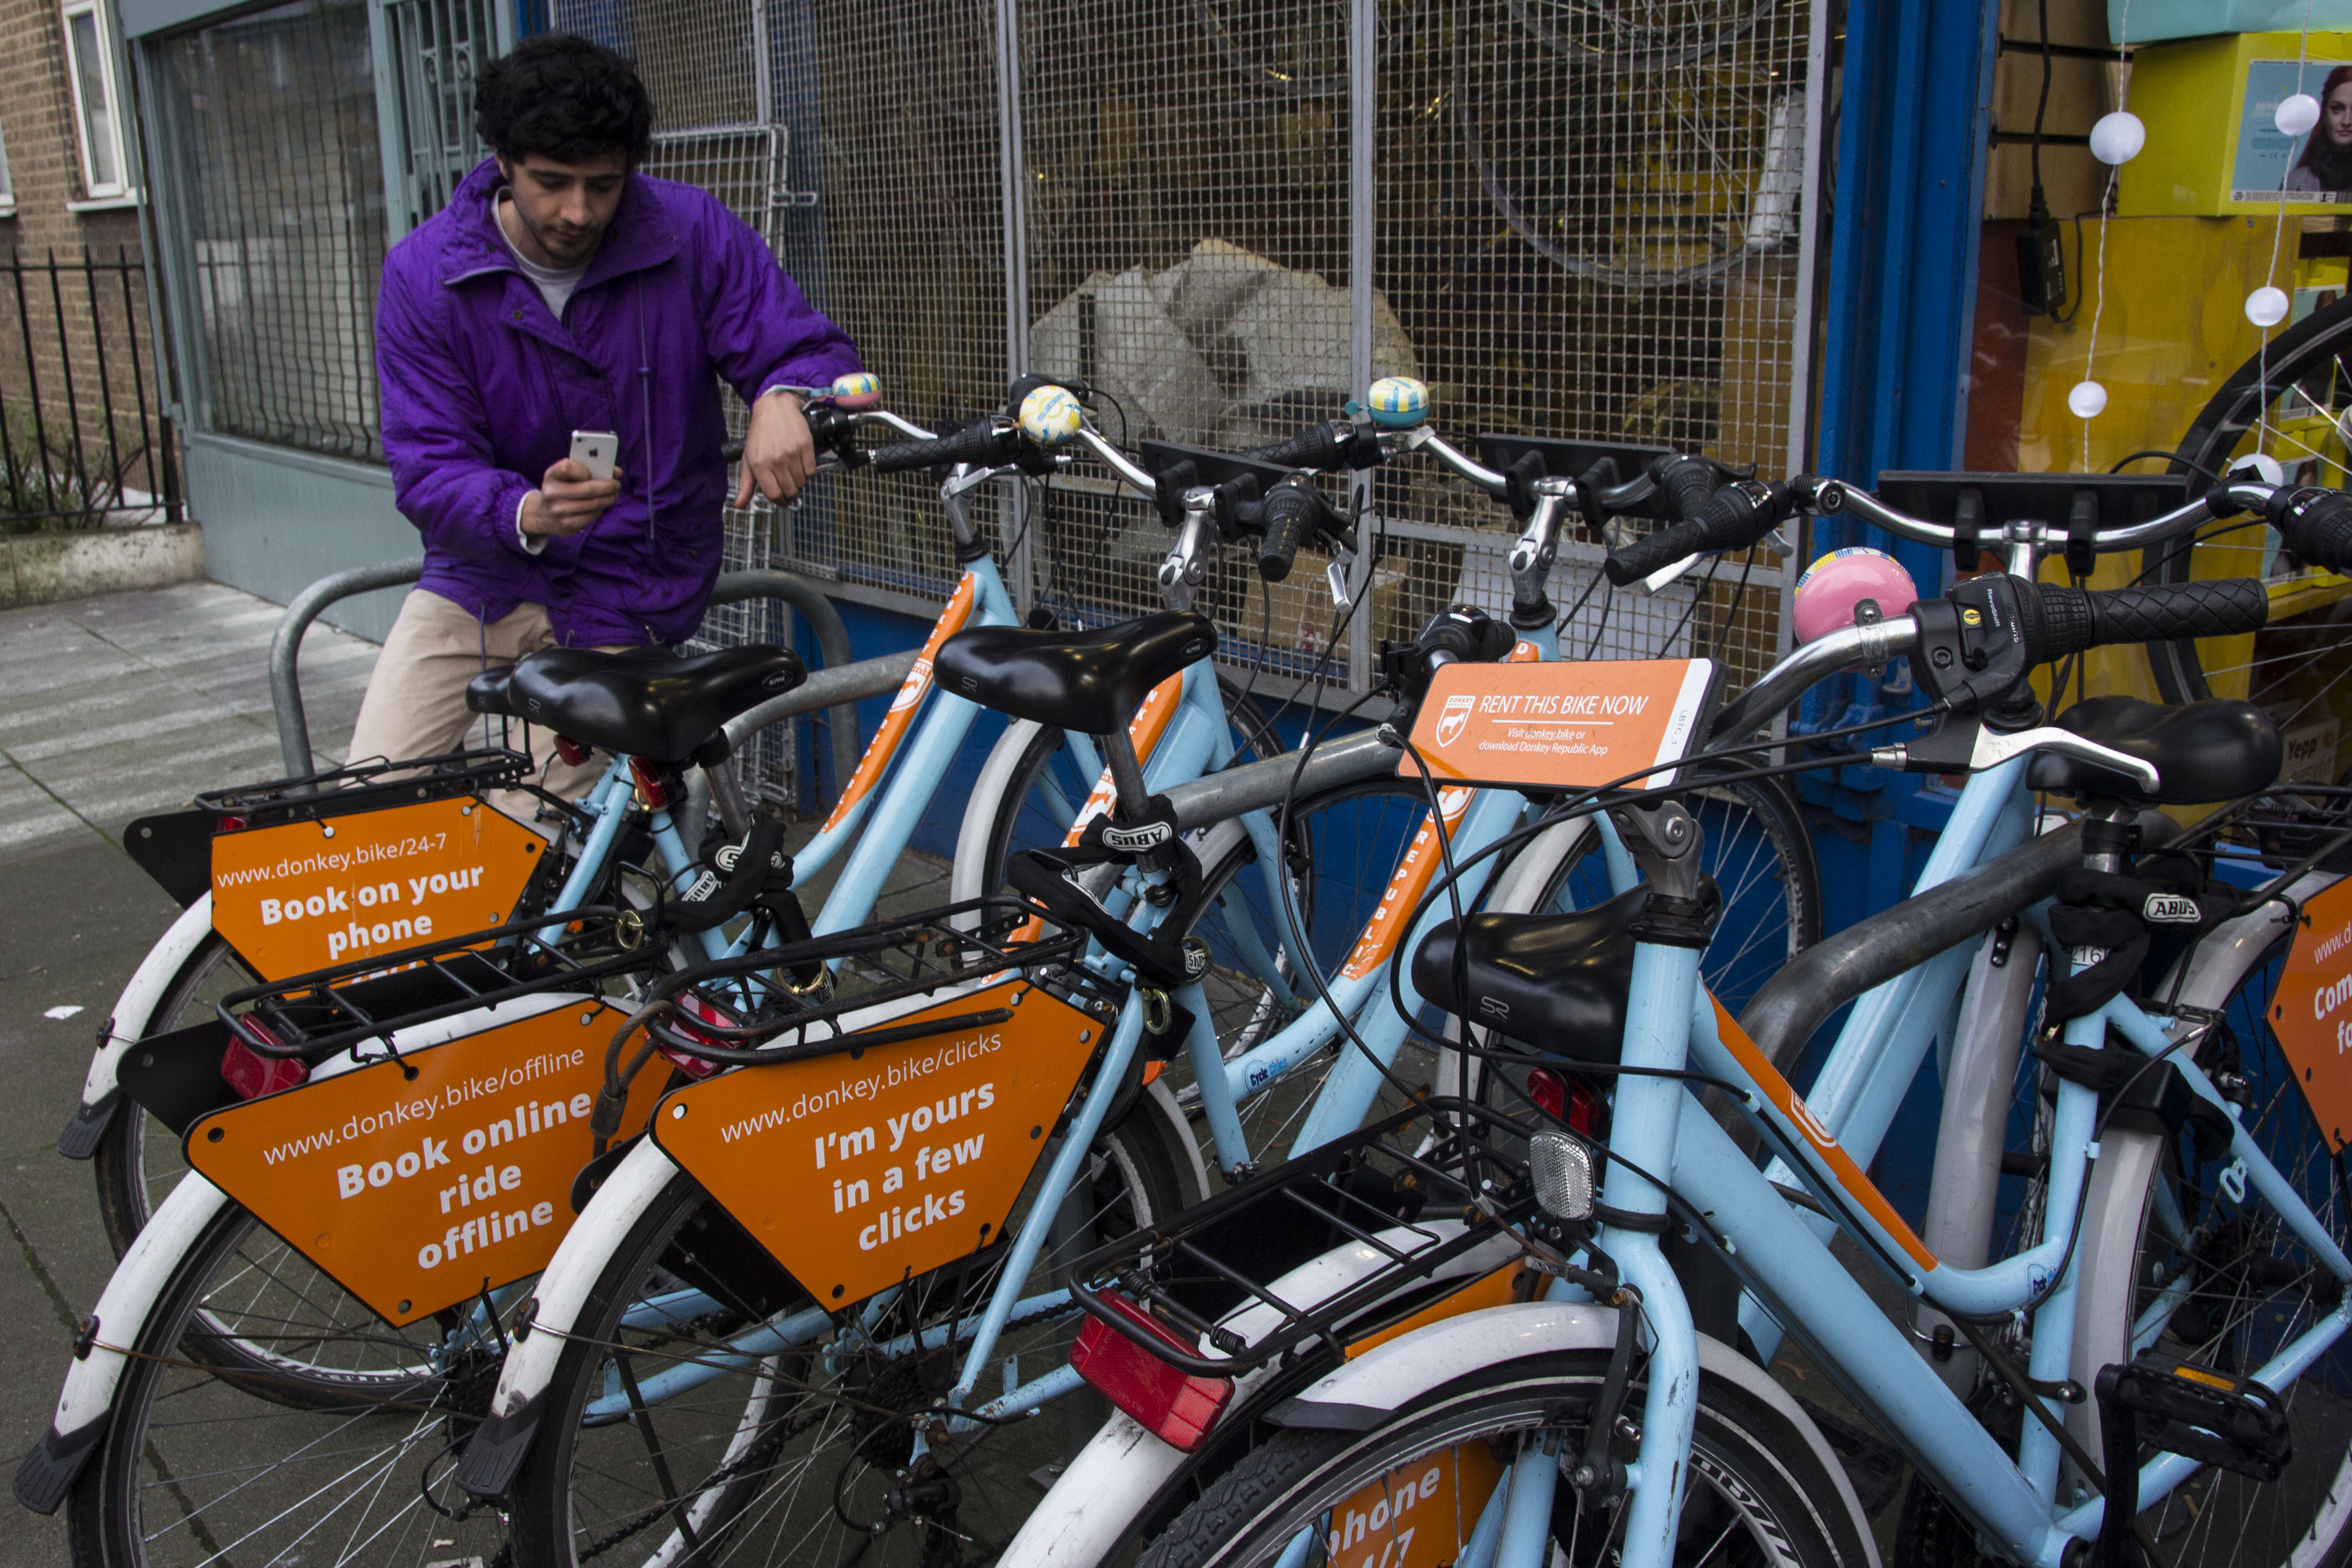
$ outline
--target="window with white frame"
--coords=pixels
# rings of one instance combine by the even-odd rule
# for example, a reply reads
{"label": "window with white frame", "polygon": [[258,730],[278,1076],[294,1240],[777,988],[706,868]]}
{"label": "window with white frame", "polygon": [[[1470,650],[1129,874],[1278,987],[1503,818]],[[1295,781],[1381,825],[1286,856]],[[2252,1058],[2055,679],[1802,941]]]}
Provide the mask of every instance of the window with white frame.
{"label": "window with white frame", "polygon": [[8,166],[5,133],[0,131],[0,217],[14,216],[16,205]]}
{"label": "window with white frame", "polygon": [[93,201],[121,197],[129,193],[115,65],[105,9],[99,0],[66,0],[62,9],[68,73],[74,99],[85,196]]}

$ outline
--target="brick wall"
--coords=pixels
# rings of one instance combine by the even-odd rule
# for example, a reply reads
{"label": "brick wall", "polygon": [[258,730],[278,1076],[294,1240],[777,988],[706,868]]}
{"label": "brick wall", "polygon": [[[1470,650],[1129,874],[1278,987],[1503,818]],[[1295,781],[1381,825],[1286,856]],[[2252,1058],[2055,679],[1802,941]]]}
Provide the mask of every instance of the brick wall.
{"label": "brick wall", "polygon": [[[94,308],[88,280],[78,269],[62,278],[53,298],[47,272],[9,272],[11,257],[29,267],[45,265],[52,252],[61,262],[140,260],[142,251],[138,212],[128,208],[75,213],[67,206],[84,195],[61,16],[56,0],[0,0],[0,135],[5,137],[16,211],[0,221],[0,394],[11,443],[22,453],[33,444],[26,416],[37,392],[54,467],[69,459],[73,426],[80,424],[84,465],[100,475],[108,474],[106,406],[112,402],[114,444],[130,486],[153,494],[163,488],[165,476],[147,460],[146,445],[161,444],[158,375],[142,276],[132,277],[128,308],[118,275],[98,272]],[[134,348],[148,407],[143,438],[132,371]],[[69,408],[65,391],[69,372],[75,392]]]}

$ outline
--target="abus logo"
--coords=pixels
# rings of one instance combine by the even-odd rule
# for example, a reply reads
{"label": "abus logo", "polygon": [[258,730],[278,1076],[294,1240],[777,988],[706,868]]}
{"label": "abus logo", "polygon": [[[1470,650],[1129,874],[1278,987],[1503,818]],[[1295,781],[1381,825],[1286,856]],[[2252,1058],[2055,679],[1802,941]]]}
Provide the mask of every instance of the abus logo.
{"label": "abus logo", "polygon": [[2143,918],[2149,923],[2195,925],[2201,918],[2196,900],[2182,895],[2156,894],[2148,895],[2144,903]]}
{"label": "abus logo", "polygon": [[1475,704],[1475,693],[1448,696],[1434,735],[1434,742],[1440,747],[1448,747],[1463,734]]}
{"label": "abus logo", "polygon": [[1103,833],[1103,841],[1107,847],[1122,851],[1139,851],[1150,849],[1167,841],[1172,835],[1172,827],[1163,821],[1129,830],[1106,825]]}
{"label": "abus logo", "polygon": [[891,705],[891,711],[895,712],[912,707],[920,698],[932,679],[932,664],[929,659],[919,658],[910,668],[908,675]]}
{"label": "abus logo", "polygon": [[765,676],[761,683],[762,688],[780,691],[789,689],[797,684],[799,678],[795,673],[786,670],[781,670]]}

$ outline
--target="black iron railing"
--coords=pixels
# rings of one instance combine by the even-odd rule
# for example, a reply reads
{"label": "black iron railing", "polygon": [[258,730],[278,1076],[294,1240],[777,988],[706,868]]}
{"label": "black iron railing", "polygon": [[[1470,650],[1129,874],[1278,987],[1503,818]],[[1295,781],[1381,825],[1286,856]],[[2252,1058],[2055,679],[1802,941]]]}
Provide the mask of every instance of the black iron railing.
{"label": "black iron railing", "polygon": [[0,267],[0,531],[181,521],[184,505],[176,453],[149,327],[146,266],[121,246],[110,261],[84,247],[78,258],[50,250],[37,260],[16,249]]}

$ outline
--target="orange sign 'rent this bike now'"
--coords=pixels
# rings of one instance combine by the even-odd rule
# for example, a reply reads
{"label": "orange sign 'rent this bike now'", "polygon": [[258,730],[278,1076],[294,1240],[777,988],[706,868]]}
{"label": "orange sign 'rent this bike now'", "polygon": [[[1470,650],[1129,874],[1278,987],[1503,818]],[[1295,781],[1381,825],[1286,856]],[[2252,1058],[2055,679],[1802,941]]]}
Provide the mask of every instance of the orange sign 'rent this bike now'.
{"label": "orange sign 'rent this bike now'", "polygon": [[2347,1128],[2352,1128],[2352,878],[2324,890],[2303,904],[2303,925],[2295,936],[2273,998],[2272,1024],[2318,1126],[2326,1131],[2334,1153],[2347,1146]]}
{"label": "orange sign 'rent this bike now'", "polygon": [[[1712,660],[1694,659],[1445,664],[1436,672],[1416,714],[1411,742],[1433,778],[1440,782],[1486,782],[1547,789],[1589,789],[1625,780],[1638,783],[1645,764],[1670,764],[1684,756],[1696,732],[1717,671]],[[1417,779],[1421,771],[1410,755],[1398,762],[1399,776]],[[1669,766],[1648,777],[1652,787],[1673,782]]]}
{"label": "orange sign 'rent this bike now'", "polygon": [[266,979],[278,980],[353,960],[505,924],[546,846],[537,832],[473,799],[453,798],[218,835],[212,841],[214,928]]}
{"label": "orange sign 'rent this bike now'", "polygon": [[894,1026],[1009,1009],[1012,1017],[996,1023],[773,1066],[752,1066],[676,1090],[654,1114],[656,1140],[823,1305],[837,1309],[971,1253],[998,1236],[1108,1023],[1013,977],[887,1021]]}
{"label": "orange sign 'rent this bike now'", "polygon": [[[191,1126],[184,1145],[189,1164],[388,1322],[401,1326],[541,1270],[572,1221],[570,1187],[593,1149],[588,1116],[604,1079],[604,1047],[624,1015],[593,999],[567,996],[561,1005],[527,1019],[213,1113]],[[667,1076],[648,1071],[634,1082],[622,1133],[640,1128]]]}

